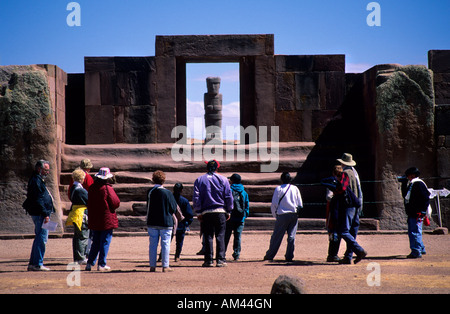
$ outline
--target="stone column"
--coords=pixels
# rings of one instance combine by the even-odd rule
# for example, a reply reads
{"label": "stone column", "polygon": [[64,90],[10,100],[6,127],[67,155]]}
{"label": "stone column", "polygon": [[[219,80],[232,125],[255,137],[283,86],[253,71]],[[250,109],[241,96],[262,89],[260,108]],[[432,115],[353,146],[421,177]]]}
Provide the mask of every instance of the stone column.
{"label": "stone column", "polygon": [[208,77],[206,80],[207,84],[207,88],[208,92],[204,94],[205,124],[206,132],[205,143],[214,144],[222,144],[222,94],[219,93],[220,85],[221,80],[220,77]]}

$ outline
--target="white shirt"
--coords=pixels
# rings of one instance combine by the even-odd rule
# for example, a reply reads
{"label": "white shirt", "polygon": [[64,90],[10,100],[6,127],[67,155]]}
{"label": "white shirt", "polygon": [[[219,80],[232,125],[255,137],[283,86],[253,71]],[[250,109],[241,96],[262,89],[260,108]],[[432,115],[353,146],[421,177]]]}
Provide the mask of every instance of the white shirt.
{"label": "white shirt", "polygon": [[[295,185],[289,184],[284,184],[277,187],[274,192],[272,199],[271,210],[273,217],[284,214],[291,213],[297,213],[297,207],[303,207],[301,195],[299,189]],[[278,202],[282,196],[283,198],[280,203]],[[287,194],[283,197],[283,196],[287,190]]]}

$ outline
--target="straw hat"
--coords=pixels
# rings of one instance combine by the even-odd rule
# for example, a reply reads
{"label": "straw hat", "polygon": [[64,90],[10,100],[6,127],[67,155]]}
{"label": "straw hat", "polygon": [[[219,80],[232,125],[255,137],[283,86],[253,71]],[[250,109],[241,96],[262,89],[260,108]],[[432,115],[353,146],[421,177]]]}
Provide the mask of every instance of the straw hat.
{"label": "straw hat", "polygon": [[356,162],[353,159],[352,155],[347,153],[344,153],[341,159],[337,159],[337,161],[344,165],[349,166],[356,166]]}

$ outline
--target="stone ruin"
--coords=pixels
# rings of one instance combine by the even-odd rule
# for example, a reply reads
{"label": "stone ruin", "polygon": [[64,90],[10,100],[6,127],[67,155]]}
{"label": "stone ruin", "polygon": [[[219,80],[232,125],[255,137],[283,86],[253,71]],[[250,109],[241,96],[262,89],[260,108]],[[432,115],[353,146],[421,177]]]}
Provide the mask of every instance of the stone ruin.
{"label": "stone ruin", "polygon": [[[247,222],[257,228],[266,222],[271,195],[282,170],[296,174],[295,183],[299,185],[305,205],[300,225],[323,229],[324,205],[324,190],[317,182],[330,174],[332,165],[345,152],[352,154],[363,182],[364,202],[364,217],[369,228],[404,229],[406,220],[396,177],[411,165],[417,166],[429,187],[450,189],[450,128],[450,50],[429,50],[429,66],[387,64],[375,66],[363,73],[345,73],[345,55],[274,55],[274,35],[261,35],[156,36],[155,57],[85,57],[85,73],[68,74],[55,65],[0,66],[0,176],[0,233],[33,233],[32,225],[21,206],[25,198],[28,179],[37,160],[43,158],[52,162],[48,185],[57,203],[58,211],[54,220],[58,220],[61,233],[68,205],[66,191],[71,172],[83,157],[91,158],[95,170],[106,165],[116,172],[117,190],[122,201],[120,226],[125,230],[138,230],[134,221],[142,222],[140,214],[152,172],[160,168],[174,178],[168,184],[181,180],[186,187],[185,195],[190,199],[193,178],[204,171],[203,161],[174,162],[170,155],[171,148],[178,138],[171,135],[175,126],[186,125],[186,63],[238,62],[240,71],[240,123],[242,127],[278,127],[279,155],[280,162],[276,173],[261,173],[259,166],[261,160],[223,160],[221,173],[241,173],[252,200],[252,216],[265,218]],[[241,133],[241,144],[235,145],[234,150],[243,148],[247,155],[260,142]],[[442,219],[445,227],[450,224],[449,215],[450,201],[441,198]],[[269,132],[267,141],[274,136]]]}

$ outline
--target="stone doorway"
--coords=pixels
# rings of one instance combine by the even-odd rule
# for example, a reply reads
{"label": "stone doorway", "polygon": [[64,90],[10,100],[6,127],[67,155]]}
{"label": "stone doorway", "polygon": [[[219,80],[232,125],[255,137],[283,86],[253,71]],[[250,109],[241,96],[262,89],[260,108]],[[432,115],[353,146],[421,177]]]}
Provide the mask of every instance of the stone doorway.
{"label": "stone doorway", "polygon": [[198,142],[205,139],[205,125],[204,116],[205,112],[204,103],[204,96],[207,91],[206,77],[220,77],[221,79],[219,92],[222,96],[222,139],[226,141],[239,143],[240,139],[239,129],[240,123],[240,91],[239,68],[239,63],[187,63],[187,100],[186,104],[187,108],[187,125],[192,141]]}

